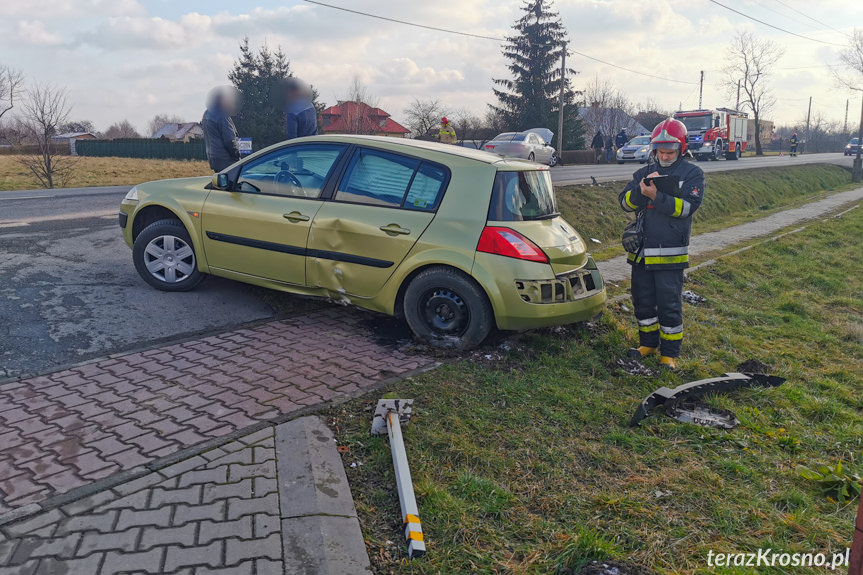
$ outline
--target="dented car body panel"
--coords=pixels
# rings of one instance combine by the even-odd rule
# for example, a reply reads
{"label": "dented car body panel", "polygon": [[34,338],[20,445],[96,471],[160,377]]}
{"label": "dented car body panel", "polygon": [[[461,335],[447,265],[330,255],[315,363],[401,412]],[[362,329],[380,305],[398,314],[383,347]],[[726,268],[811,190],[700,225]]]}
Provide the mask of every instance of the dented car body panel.
{"label": "dented car body panel", "polygon": [[[180,219],[191,237],[199,271],[276,290],[329,298],[391,315],[400,315],[406,285],[426,268],[446,266],[466,274],[481,287],[494,312],[494,323],[501,329],[523,329],[589,320],[602,311],[606,300],[605,286],[576,229],[554,212],[538,220],[496,221],[487,217],[499,172],[517,172],[548,177],[536,163],[498,157],[489,153],[433,143],[364,136],[330,135],[296,139],[259,151],[223,171],[229,186],[215,189],[209,177],[151,182],[137,186],[137,199],[125,199],[120,208],[129,220],[122,233],[130,248],[145,225],[154,221],[153,206]],[[498,226],[518,232],[547,254],[547,262],[530,261],[477,250],[486,226]]]}

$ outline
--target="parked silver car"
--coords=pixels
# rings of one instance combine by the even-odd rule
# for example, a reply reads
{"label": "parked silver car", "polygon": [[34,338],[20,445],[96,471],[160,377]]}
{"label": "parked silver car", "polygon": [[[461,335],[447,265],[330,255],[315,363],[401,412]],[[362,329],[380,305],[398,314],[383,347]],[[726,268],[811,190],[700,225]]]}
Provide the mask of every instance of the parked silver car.
{"label": "parked silver car", "polygon": [[650,135],[641,135],[633,138],[617,151],[616,155],[617,163],[622,164],[626,162],[638,162],[643,164],[648,161],[650,154]]}
{"label": "parked silver car", "polygon": [[498,135],[492,140],[486,143],[484,147],[485,150],[502,156],[520,158],[553,166],[558,163],[558,158],[555,150],[550,144],[554,134],[546,128],[535,128],[521,132],[506,132]]}

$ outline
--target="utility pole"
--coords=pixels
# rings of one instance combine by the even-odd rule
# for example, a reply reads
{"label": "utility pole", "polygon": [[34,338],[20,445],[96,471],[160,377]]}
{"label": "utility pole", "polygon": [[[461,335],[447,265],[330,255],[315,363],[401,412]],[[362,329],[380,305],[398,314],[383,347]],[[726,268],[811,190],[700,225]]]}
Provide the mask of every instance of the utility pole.
{"label": "utility pole", "polygon": [[557,131],[558,141],[558,163],[562,165],[563,143],[564,106],[565,95],[566,75],[565,63],[567,48],[567,44],[564,40],[562,47],[561,78],[559,105],[558,129]]}
{"label": "utility pole", "polygon": [[740,96],[741,80],[739,79],[737,83],[737,97],[735,109],[737,111],[739,111],[740,107]]}
{"label": "utility pole", "polygon": [[847,135],[848,133],[848,123],[849,103],[850,99],[846,99],[846,107],[844,124],[843,131],[843,137]]}
{"label": "utility pole", "polygon": [[[861,116],[858,134],[858,142],[857,151],[852,170],[852,182],[860,182],[863,178],[863,160],[861,160],[861,148],[863,148],[863,122],[863,97],[861,97]],[[861,96],[863,96],[863,90],[861,90]]]}
{"label": "utility pole", "polygon": [[810,96],[809,101],[809,105],[807,114],[806,129],[806,139],[805,141],[804,152],[808,146],[810,123],[811,112],[812,96]]}
{"label": "utility pole", "polygon": [[699,100],[698,109],[702,109],[702,99],[703,87],[704,77],[704,73],[703,69],[700,73],[699,94]]}

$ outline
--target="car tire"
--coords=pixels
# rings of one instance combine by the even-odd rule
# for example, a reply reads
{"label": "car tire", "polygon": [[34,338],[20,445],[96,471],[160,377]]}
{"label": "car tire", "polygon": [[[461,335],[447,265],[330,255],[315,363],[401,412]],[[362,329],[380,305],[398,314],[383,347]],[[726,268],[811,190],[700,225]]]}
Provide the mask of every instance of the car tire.
{"label": "car tire", "polygon": [[177,219],[163,219],[150,224],[136,238],[133,245],[133,259],[136,269],[143,280],[153,287],[163,291],[178,292],[192,290],[205,279],[205,275],[198,270],[195,249],[190,236],[184,225]]}
{"label": "car tire", "polygon": [[558,163],[558,158],[556,153],[552,153],[550,160],[548,165],[551,167],[555,167]]}
{"label": "car tire", "polygon": [[714,151],[710,158],[711,161],[717,161],[721,159],[724,155],[724,149],[722,140],[717,140],[714,149]]}
{"label": "car tire", "polygon": [[535,156],[533,152],[531,152],[528,157],[528,161],[533,161],[535,160]]}
{"label": "car tire", "polygon": [[480,345],[491,332],[494,326],[494,314],[487,296],[479,285],[467,275],[456,269],[441,266],[426,269],[411,280],[404,294],[404,312],[407,323],[417,338],[435,347],[468,350]]}

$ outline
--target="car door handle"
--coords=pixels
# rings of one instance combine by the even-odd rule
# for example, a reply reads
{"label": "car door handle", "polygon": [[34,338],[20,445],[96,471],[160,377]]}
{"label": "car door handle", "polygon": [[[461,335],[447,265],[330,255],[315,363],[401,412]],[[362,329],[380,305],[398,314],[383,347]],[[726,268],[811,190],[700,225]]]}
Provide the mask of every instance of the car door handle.
{"label": "car door handle", "polygon": [[407,235],[411,233],[411,229],[401,228],[398,224],[392,223],[385,226],[381,226],[379,229],[385,232],[389,235]]}
{"label": "car door handle", "polygon": [[289,213],[283,214],[283,217],[294,223],[302,221],[304,222],[310,220],[309,216],[302,214],[296,211],[294,211]]}

